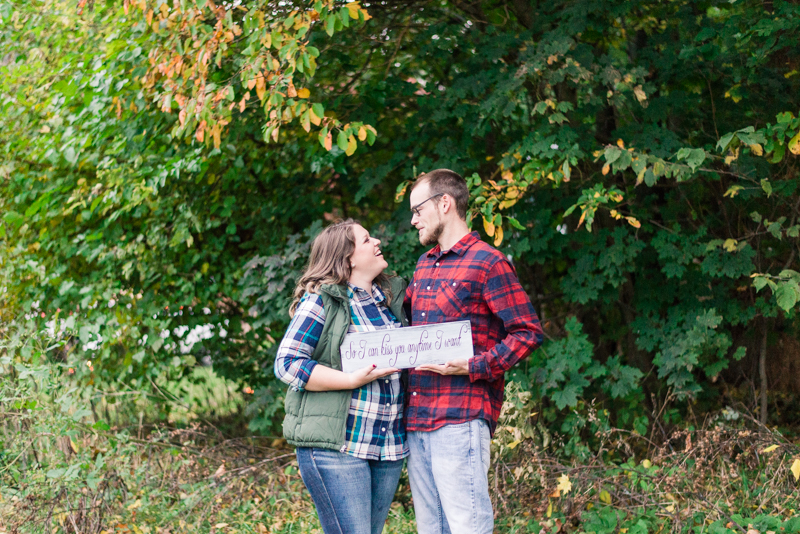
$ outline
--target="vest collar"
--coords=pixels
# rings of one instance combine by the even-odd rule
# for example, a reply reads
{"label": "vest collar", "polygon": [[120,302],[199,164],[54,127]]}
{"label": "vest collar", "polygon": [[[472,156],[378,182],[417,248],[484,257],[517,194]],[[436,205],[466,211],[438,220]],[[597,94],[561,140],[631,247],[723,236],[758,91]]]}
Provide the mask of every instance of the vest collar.
{"label": "vest collar", "polygon": [[320,291],[325,293],[338,300],[345,302],[349,302],[346,285],[339,285],[325,284],[320,287]]}

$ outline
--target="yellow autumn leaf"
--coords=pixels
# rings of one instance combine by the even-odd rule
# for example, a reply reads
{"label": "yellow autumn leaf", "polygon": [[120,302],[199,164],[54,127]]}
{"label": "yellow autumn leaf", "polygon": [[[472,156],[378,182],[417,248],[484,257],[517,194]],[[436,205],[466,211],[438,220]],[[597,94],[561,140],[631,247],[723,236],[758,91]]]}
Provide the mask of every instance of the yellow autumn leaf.
{"label": "yellow autumn leaf", "polygon": [[266,93],[266,84],[265,80],[263,76],[259,75],[255,81],[256,92],[259,99],[263,101]]}
{"label": "yellow autumn leaf", "polygon": [[484,217],[483,222],[484,228],[488,236],[494,236],[495,232],[495,226],[493,222],[488,220]]}
{"label": "yellow autumn leaf", "polygon": [[599,495],[599,497],[600,501],[606,504],[611,504],[611,497],[609,492],[605,490],[602,490]]}
{"label": "yellow autumn leaf", "polygon": [[644,459],[642,462],[642,466],[646,468],[650,468],[652,466],[652,462],[648,459]]}
{"label": "yellow autumn leaf", "polygon": [[505,170],[505,171],[501,173],[501,178],[509,182],[513,181],[513,173],[509,170]]}
{"label": "yellow autumn leaf", "polygon": [[587,211],[585,210],[583,210],[581,216],[579,220],[578,227],[578,228],[581,226],[585,219]]}
{"label": "yellow autumn leaf", "polygon": [[723,196],[732,198],[736,196],[741,189],[742,191],[743,187],[742,186],[734,185],[729,188]]}
{"label": "yellow autumn leaf", "polygon": [[788,147],[791,153],[795,155],[800,155],[800,132],[794,136],[788,143]]}
{"label": "yellow autumn leaf", "polygon": [[310,97],[310,90],[306,88],[302,88],[297,91],[297,97],[298,97],[302,99],[306,99]]}
{"label": "yellow autumn leaf", "polygon": [[758,143],[754,144],[748,145],[752,153],[758,156],[762,156],[763,154],[763,147],[759,144]]}
{"label": "yellow autumn leaf", "polygon": [[325,138],[324,146],[327,151],[330,151],[332,148],[332,134],[330,131]]}
{"label": "yellow autumn leaf", "polygon": [[360,10],[360,6],[358,2],[350,2],[345,5],[348,10],[350,18],[354,19],[358,19],[358,15]]}
{"label": "yellow autumn leaf", "polygon": [[357,143],[354,136],[350,135],[348,139],[347,146],[345,152],[347,156],[351,156],[356,151],[357,147]]}
{"label": "yellow autumn leaf", "polygon": [[602,168],[602,173],[603,175],[607,175],[608,174],[610,170],[610,166],[609,164],[605,164]]}
{"label": "yellow autumn leaf", "polygon": [[625,217],[628,223],[632,226],[637,229],[641,227],[641,223],[634,217],[630,216],[626,217]]}
{"label": "yellow autumn leaf", "polygon": [[790,469],[795,479],[795,482],[799,482],[797,481],[800,480],[800,459],[795,459]]}
{"label": "yellow autumn leaf", "polygon": [[558,478],[557,488],[560,492],[567,493],[571,490],[572,484],[568,476],[565,474]]}
{"label": "yellow autumn leaf", "polygon": [[616,143],[618,147],[623,149],[625,148],[624,143],[622,139],[618,139]]}
{"label": "yellow autumn leaf", "polygon": [[367,136],[367,132],[366,128],[362,126],[362,127],[359,128],[358,133],[358,140],[362,142],[366,140]]}
{"label": "yellow autumn leaf", "polygon": [[279,133],[279,128],[276,127],[272,132],[271,136],[273,140],[273,141],[277,142],[278,141]]}
{"label": "yellow autumn leaf", "polygon": [[519,445],[521,441],[520,440],[516,440],[508,444],[508,448],[510,449],[514,449],[515,448]]}
{"label": "yellow autumn leaf", "polygon": [[310,122],[314,124],[315,126],[319,126],[321,123],[322,119],[315,114],[313,108],[309,110],[309,114]]}
{"label": "yellow autumn leaf", "polygon": [[777,445],[772,445],[765,448],[760,451],[762,453],[767,453],[771,452],[775,450],[780,446],[776,444]]}
{"label": "yellow autumn leaf", "polygon": [[499,246],[502,243],[503,239],[503,228],[501,227],[496,227],[495,234],[494,245],[495,247]]}
{"label": "yellow autumn leaf", "polygon": [[[737,246],[737,241],[734,239],[727,239],[723,244],[723,248],[729,252],[733,252],[736,250]],[[778,446],[774,446],[772,447],[776,447]],[[765,451],[768,452],[770,451]]]}
{"label": "yellow autumn leaf", "polygon": [[551,500],[546,511],[546,515],[548,518],[551,517],[551,516],[553,512],[553,505]]}

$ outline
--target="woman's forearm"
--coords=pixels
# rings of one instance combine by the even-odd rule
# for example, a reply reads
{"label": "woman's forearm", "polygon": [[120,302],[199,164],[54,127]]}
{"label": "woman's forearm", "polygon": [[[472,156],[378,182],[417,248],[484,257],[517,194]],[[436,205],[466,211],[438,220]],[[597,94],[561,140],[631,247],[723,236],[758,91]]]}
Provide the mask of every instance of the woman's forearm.
{"label": "woman's forearm", "polygon": [[308,391],[328,391],[354,389],[359,386],[355,384],[353,375],[318,364],[314,368],[304,388]]}
{"label": "woman's forearm", "polygon": [[359,369],[352,373],[346,373],[318,364],[313,369],[305,387],[306,391],[321,391],[350,390],[358,388],[372,381],[400,371],[396,368],[386,368],[378,369],[374,366],[369,366]]}

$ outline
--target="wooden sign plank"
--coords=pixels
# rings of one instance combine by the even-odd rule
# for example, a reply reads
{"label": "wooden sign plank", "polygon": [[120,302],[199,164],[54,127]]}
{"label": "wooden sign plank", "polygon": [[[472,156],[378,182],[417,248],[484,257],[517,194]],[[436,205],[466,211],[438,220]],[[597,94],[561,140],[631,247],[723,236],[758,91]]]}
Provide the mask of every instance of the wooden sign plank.
{"label": "wooden sign plank", "polygon": [[441,364],[454,359],[468,359],[474,356],[470,321],[456,321],[429,325],[346,334],[340,349],[343,371],[349,373],[364,367],[375,364],[379,368],[413,368],[426,363]]}

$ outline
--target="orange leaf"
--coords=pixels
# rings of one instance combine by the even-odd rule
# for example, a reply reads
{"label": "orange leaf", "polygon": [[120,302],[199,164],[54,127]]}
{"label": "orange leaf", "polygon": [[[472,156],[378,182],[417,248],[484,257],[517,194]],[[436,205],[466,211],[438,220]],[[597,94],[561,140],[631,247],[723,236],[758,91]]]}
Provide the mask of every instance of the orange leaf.
{"label": "orange leaf", "polygon": [[495,226],[492,221],[487,220],[484,216],[483,222],[485,231],[486,231],[487,235],[492,236],[494,236],[495,232]]}
{"label": "orange leaf", "polygon": [[329,132],[326,137],[324,144],[325,149],[329,151],[332,149],[332,134],[333,133]]}
{"label": "orange leaf", "polygon": [[503,239],[503,228],[501,227],[497,227],[495,233],[494,246],[496,247],[498,246],[502,243]]}
{"label": "orange leaf", "polygon": [[299,98],[306,99],[310,97],[310,90],[306,88],[301,88],[301,89],[297,91],[297,95]]}

